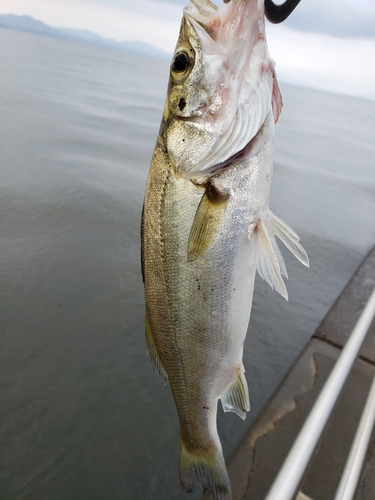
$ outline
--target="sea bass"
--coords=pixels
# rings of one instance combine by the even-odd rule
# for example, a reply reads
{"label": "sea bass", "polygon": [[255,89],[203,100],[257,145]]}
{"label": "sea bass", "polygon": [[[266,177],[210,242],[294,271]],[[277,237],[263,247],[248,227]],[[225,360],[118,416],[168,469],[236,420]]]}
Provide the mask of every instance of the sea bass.
{"label": "sea bass", "polygon": [[142,221],[142,258],[146,304],[146,343],[149,356],[163,381],[169,380],[180,420],[180,482],[185,491],[191,491],[195,475],[203,490],[210,489],[215,500],[231,499],[230,485],[216,426],[217,403],[220,398],[224,411],[236,412],[243,420],[250,408],[248,390],[242,360],[244,342],[249,322],[256,270],[274,288],[287,299],[287,292],[282,275],[287,276],[284,261],[275,239],[275,234],[303,264],[308,265],[308,258],[295,232],[269,210],[269,196],[272,173],[274,126],[281,112],[282,101],[273,63],[267,51],[264,20],[264,0],[231,0],[218,7],[209,0],[192,0],[184,10],[180,33],[171,66],[169,86],[161,125],[148,177]]}

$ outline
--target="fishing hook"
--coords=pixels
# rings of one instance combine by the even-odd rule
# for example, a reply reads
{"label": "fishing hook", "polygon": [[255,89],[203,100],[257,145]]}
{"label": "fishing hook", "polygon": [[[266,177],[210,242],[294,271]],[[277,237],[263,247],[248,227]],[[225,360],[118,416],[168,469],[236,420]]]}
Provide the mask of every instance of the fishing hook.
{"label": "fishing hook", "polygon": [[283,4],[279,5],[275,4],[272,0],[265,0],[265,14],[269,22],[276,24],[283,22],[291,13],[293,11],[300,1],[301,0],[286,0]]}

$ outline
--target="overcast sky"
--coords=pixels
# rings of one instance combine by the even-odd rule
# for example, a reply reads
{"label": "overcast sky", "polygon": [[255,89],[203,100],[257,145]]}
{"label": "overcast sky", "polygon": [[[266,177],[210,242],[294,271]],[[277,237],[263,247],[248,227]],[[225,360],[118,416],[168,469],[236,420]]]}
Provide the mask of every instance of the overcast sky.
{"label": "overcast sky", "polygon": [[[267,35],[270,54],[275,59],[279,80],[320,89],[375,99],[375,0],[301,0],[300,4],[285,23],[275,26],[267,25]],[[104,37],[119,40],[138,40],[147,42],[172,54],[176,42],[183,8],[189,0],[0,0],[0,13],[27,14],[51,26],[86,29],[99,34]]]}

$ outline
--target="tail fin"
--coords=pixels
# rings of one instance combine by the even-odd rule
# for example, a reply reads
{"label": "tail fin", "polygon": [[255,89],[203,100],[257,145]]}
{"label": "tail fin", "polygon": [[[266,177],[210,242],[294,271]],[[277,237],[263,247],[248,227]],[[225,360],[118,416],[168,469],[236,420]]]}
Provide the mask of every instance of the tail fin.
{"label": "tail fin", "polygon": [[192,491],[195,473],[199,483],[204,492],[209,489],[212,492],[213,500],[232,500],[230,483],[221,448],[216,448],[211,452],[206,451],[198,452],[189,452],[181,440],[180,473],[180,482],[183,489],[188,492]]}

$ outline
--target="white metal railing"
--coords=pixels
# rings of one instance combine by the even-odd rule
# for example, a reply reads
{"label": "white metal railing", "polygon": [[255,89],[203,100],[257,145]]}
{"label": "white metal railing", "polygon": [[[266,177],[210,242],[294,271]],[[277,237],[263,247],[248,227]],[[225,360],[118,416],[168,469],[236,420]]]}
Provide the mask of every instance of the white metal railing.
{"label": "white metal railing", "polygon": [[356,490],[371,436],[375,420],[375,379],[374,377],[372,384],[362,415],[353,444],[342,475],[334,500],[349,500],[353,498]]}
{"label": "white metal railing", "polygon": [[[306,470],[312,458],[313,454],[343,387],[361,347],[375,314],[375,289],[374,289],[344,348],[311,411],[288,455],[280,471],[266,497],[266,500],[294,500],[298,491]],[[354,446],[349,457],[350,462],[349,469],[353,467],[352,460],[358,460],[360,455],[365,454],[372,429],[371,418],[367,424],[370,428],[365,451],[363,451],[365,444],[358,436],[363,417],[355,439],[355,443],[361,440],[360,451],[353,451],[354,448],[358,449],[358,445]],[[336,496],[335,500],[348,500],[353,497],[347,495],[349,484],[353,484],[355,477],[358,482],[360,471],[355,476],[349,471],[343,475],[342,479],[345,483],[341,488],[341,482],[337,494],[346,490],[345,496]],[[370,392],[370,398],[375,389],[374,386]],[[368,403],[371,408],[374,403]],[[357,483],[354,484],[354,494]],[[373,410],[367,412],[371,415]],[[372,398],[375,399],[375,393]]]}

